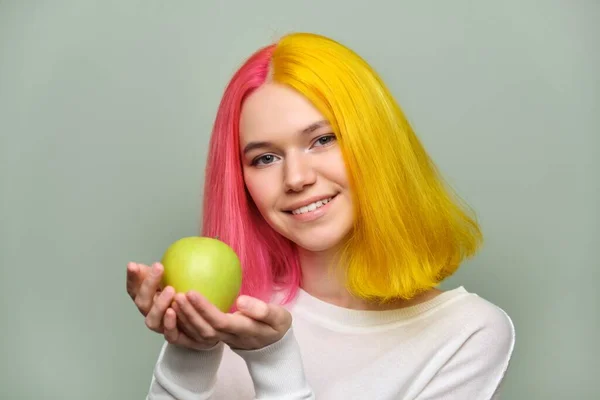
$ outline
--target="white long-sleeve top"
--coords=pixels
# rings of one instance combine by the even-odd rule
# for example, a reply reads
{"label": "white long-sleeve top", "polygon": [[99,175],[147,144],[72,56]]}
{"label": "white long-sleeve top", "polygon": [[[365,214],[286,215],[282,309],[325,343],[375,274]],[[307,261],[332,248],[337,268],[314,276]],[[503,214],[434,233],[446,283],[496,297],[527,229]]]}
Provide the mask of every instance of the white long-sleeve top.
{"label": "white long-sleeve top", "polygon": [[286,305],[293,318],[292,327],[281,340],[262,349],[249,351],[233,350],[221,343],[210,350],[194,351],[165,343],[159,353],[147,400],[243,400],[247,399],[388,400],[481,400],[496,399],[514,348],[515,334],[512,321],[502,309],[462,287],[444,292],[427,302],[401,309],[381,311],[352,310],[326,303],[301,290],[293,303]]}

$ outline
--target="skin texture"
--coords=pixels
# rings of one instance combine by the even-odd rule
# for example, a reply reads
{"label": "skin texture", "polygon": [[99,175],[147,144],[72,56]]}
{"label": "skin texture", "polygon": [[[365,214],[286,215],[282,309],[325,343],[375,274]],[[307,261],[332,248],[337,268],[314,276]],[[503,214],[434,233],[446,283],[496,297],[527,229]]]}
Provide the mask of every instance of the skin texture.
{"label": "skin texture", "polygon": [[[268,82],[252,94],[246,101],[242,110],[240,124],[240,137],[244,178],[248,190],[263,217],[276,231],[307,251],[318,253],[331,253],[351,230],[353,219],[352,202],[343,157],[335,136],[325,118],[306,99],[287,87]],[[299,221],[286,211],[314,197],[320,198],[334,196],[335,206],[319,219],[309,222]],[[243,155],[243,150],[249,143],[270,143],[262,147],[254,148]]]}
{"label": "skin texture", "polygon": [[[352,201],[345,167],[341,151],[334,134],[324,117],[311,103],[291,89],[274,83],[266,83],[247,99],[242,110],[240,122],[240,142],[242,163],[245,183],[257,207],[265,219],[276,231],[296,244],[299,250],[303,277],[303,288],[312,294],[338,304],[352,307],[351,298],[341,283],[341,277],[328,273],[328,267],[336,262],[336,253],[345,237],[351,232],[353,218]],[[299,221],[285,211],[312,198],[326,197],[336,195],[324,216],[312,221]],[[250,143],[268,142],[267,146],[256,148],[244,153],[245,149]]]}

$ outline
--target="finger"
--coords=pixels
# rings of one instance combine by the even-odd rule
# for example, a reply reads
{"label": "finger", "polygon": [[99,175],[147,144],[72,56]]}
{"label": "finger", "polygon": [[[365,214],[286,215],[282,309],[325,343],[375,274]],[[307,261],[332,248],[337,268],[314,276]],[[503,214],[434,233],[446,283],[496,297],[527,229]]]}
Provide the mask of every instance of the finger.
{"label": "finger", "polygon": [[175,312],[172,308],[168,308],[165,312],[163,323],[164,327],[164,335],[166,340],[172,343],[176,341],[179,333],[177,326],[177,317]]}
{"label": "finger", "polygon": [[143,281],[134,301],[140,311],[144,316],[148,313],[151,307],[154,296],[160,284],[163,268],[161,264],[155,263],[152,269]]}
{"label": "finger", "polygon": [[198,343],[196,343],[190,338],[178,329],[177,324],[177,317],[175,312],[172,308],[166,309],[164,320],[164,336],[166,341],[172,344],[180,345],[191,348],[194,348],[198,346]]}
{"label": "finger", "polygon": [[255,321],[242,314],[235,314],[223,313],[203,296],[196,292],[190,291],[186,296],[195,309],[206,322],[219,332],[231,334],[238,336],[264,334],[265,330],[268,326],[258,321]]}
{"label": "finger", "polygon": [[142,264],[130,262],[127,267],[127,291],[133,300],[137,295],[139,290],[142,283],[145,279],[151,269],[149,266]]}
{"label": "finger", "polygon": [[231,342],[234,340],[234,336],[230,334],[222,332],[218,332],[218,339],[212,340],[205,340],[196,330],[183,312],[178,304],[176,302],[172,303],[172,304],[170,309],[174,310],[177,318],[178,322],[176,322],[178,330],[193,340],[199,342],[206,343],[206,342],[214,344],[215,341],[219,341]]}
{"label": "finger", "polygon": [[140,285],[142,280],[140,278],[139,273],[140,269],[137,263],[131,262],[127,266],[127,271],[126,288],[128,293],[133,300],[137,293],[137,289]]}
{"label": "finger", "polygon": [[194,291],[191,291],[186,294],[186,297],[195,310],[201,315],[204,320],[217,329],[225,331],[230,321],[229,316],[220,310],[205,298],[205,297]]}
{"label": "finger", "polygon": [[183,314],[187,319],[189,323],[199,335],[202,340],[214,340],[219,338],[216,331],[197,311],[194,306],[190,303],[185,295],[179,292],[175,297],[177,303]]}
{"label": "finger", "polygon": [[290,323],[291,318],[288,312],[282,307],[272,304],[268,304],[258,299],[249,296],[241,295],[237,301],[237,306],[240,311],[253,319],[264,323],[276,329],[277,329]]}
{"label": "finger", "polygon": [[177,322],[178,329],[184,333],[191,338],[200,340],[201,339],[200,335],[194,328],[185,314],[181,309],[177,302],[172,302],[171,307],[175,312],[178,321]]}
{"label": "finger", "polygon": [[169,307],[173,299],[175,292],[172,287],[166,287],[156,299],[147,315],[145,319],[146,326],[150,329],[157,332],[163,332],[163,319],[166,311]]}

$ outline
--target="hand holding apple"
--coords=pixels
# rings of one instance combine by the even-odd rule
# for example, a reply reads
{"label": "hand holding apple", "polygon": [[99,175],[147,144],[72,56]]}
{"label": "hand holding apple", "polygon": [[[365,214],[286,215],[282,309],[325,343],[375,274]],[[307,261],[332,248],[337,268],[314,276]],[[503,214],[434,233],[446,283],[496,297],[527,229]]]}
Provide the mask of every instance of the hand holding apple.
{"label": "hand holding apple", "polygon": [[188,333],[191,329],[184,319],[179,325],[176,317],[180,311],[178,305],[172,301],[176,292],[170,285],[159,291],[164,267],[158,262],[151,267],[141,264],[130,262],[127,268],[127,291],[141,313],[145,318],[145,324],[150,330],[162,334],[169,343],[198,350],[211,348],[218,343],[214,340],[197,340],[191,339]]}
{"label": "hand holding apple", "polygon": [[222,341],[234,349],[249,350],[259,349],[274,343],[282,338],[291,326],[292,320],[291,314],[284,308],[278,305],[266,303],[258,299],[248,296],[239,296],[237,303],[238,310],[234,313],[224,313],[200,294],[190,290],[187,294],[176,293],[175,300],[180,309],[177,313],[178,317],[185,318],[192,328],[191,338],[198,340],[218,340]]}

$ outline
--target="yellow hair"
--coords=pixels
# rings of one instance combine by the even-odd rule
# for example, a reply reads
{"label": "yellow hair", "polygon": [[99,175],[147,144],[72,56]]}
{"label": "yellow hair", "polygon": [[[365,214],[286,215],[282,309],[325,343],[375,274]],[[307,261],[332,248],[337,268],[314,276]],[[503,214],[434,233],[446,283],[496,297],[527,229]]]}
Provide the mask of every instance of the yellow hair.
{"label": "yellow hair", "polygon": [[473,255],[482,242],[482,235],[474,216],[470,215],[470,210],[446,185],[391,94],[376,72],[356,53],[335,41],[317,34],[298,33],[284,36],[275,48],[272,59],[272,80],[288,85],[307,97],[330,122],[343,152],[350,182],[356,214],[353,230],[340,256],[340,265],[345,269],[348,289],[359,297],[383,302],[398,298],[410,298],[422,291],[434,287],[457,270],[462,260]]}

